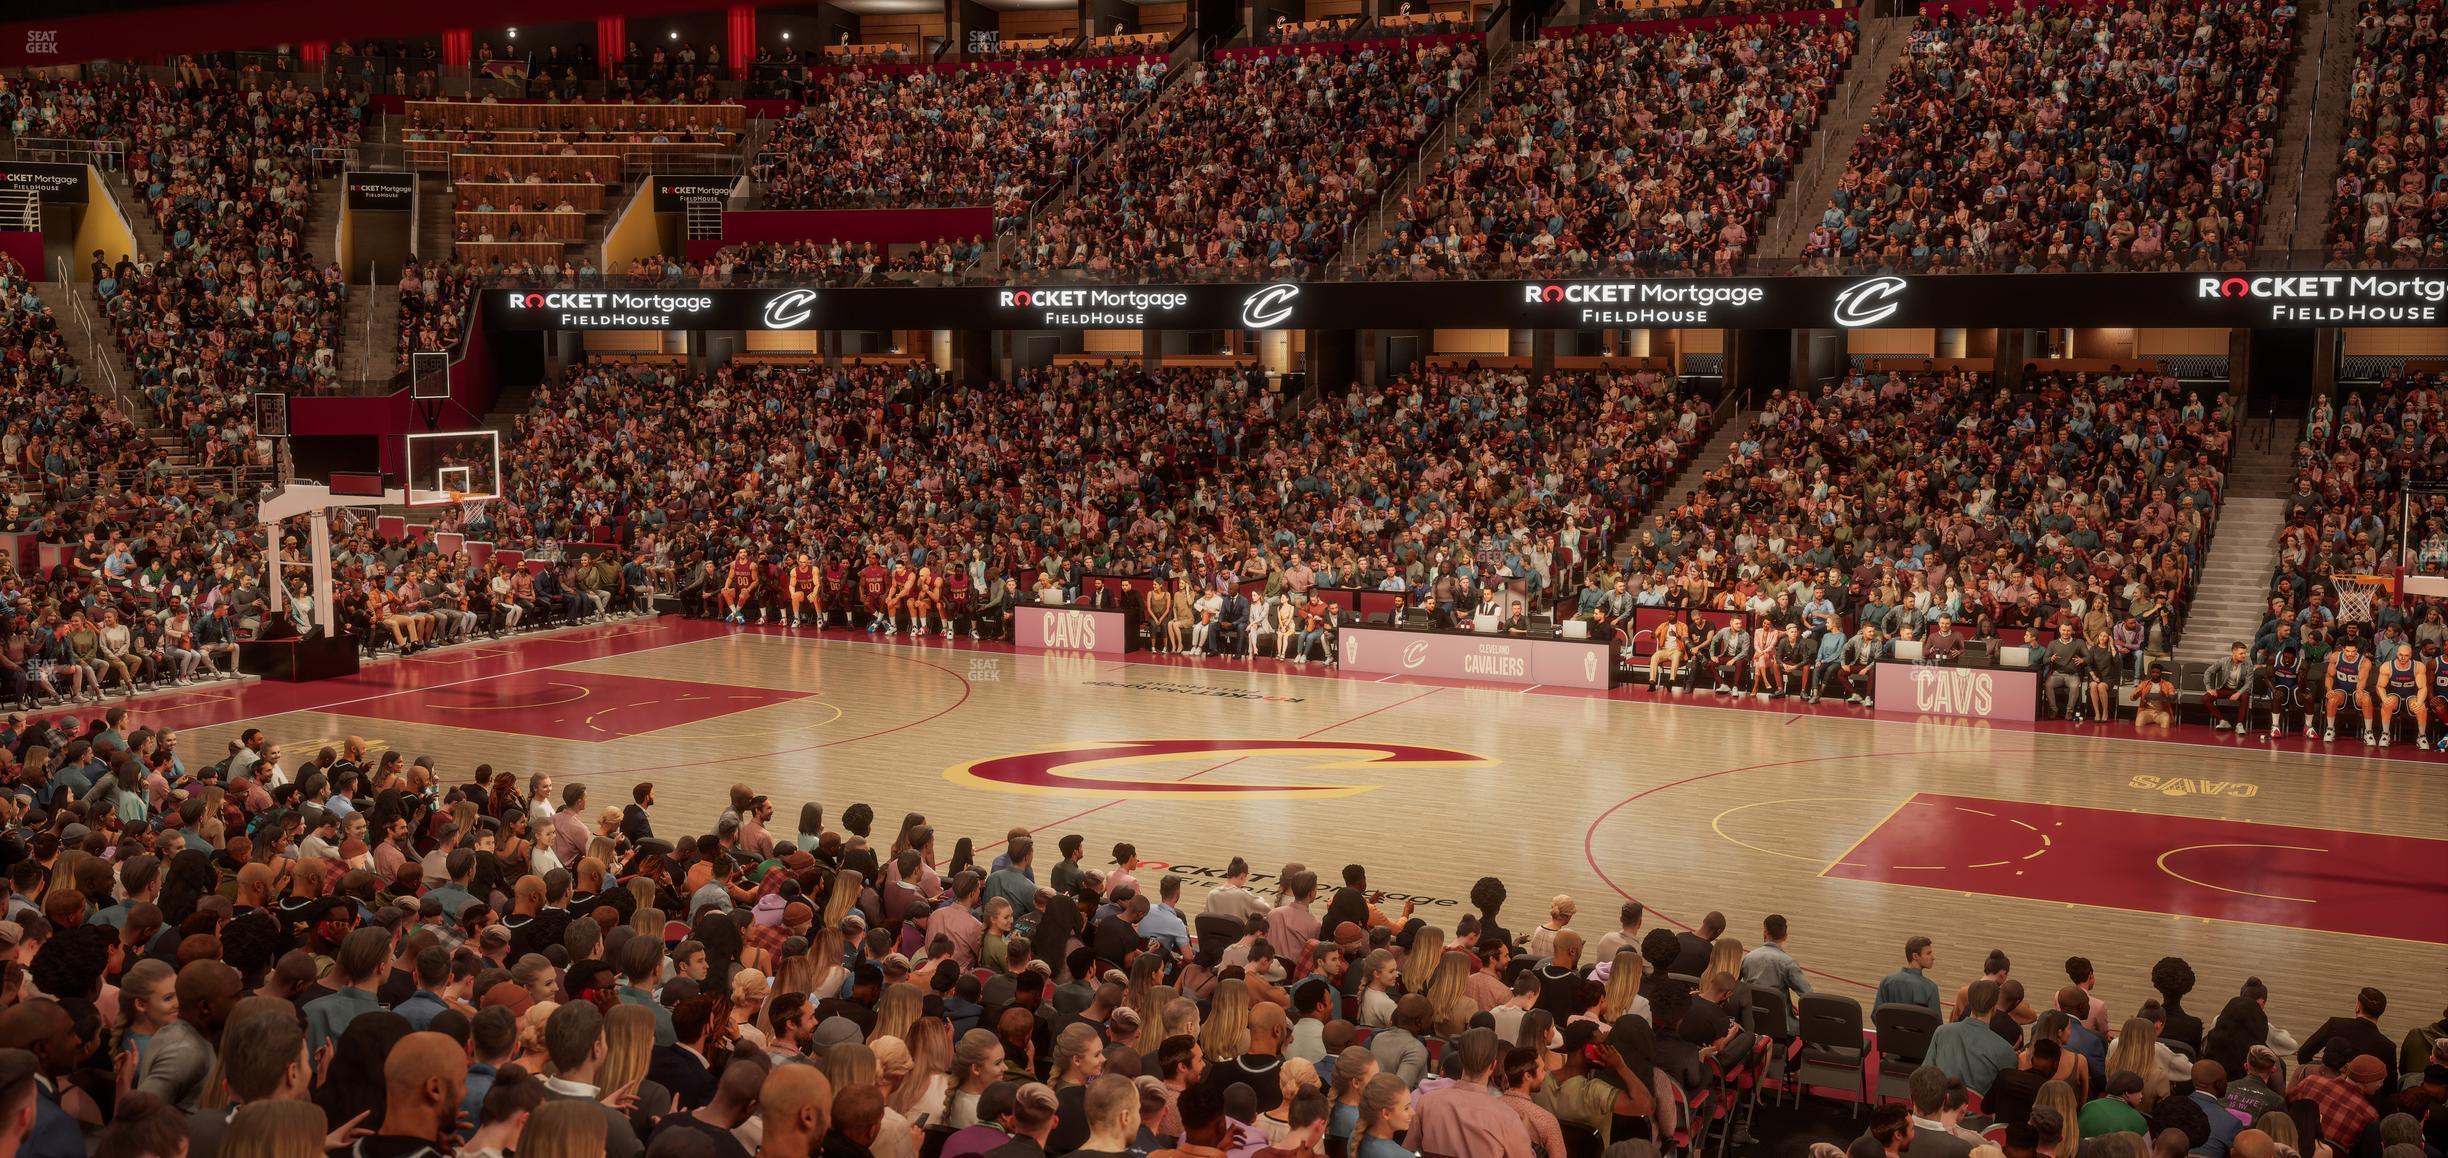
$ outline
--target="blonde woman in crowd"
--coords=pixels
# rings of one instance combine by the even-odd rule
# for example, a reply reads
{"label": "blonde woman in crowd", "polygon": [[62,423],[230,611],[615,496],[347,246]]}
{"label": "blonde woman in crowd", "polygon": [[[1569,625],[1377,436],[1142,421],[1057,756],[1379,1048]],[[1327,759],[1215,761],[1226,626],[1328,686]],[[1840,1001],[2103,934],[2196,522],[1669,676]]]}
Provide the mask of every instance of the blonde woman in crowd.
{"label": "blonde woman in crowd", "polygon": [[1278,1069],[1278,1082],[1282,1100],[1273,1110],[1260,1114],[1255,1125],[1271,1145],[1279,1145],[1291,1131],[1288,1115],[1289,1106],[1293,1098],[1304,1089],[1320,1088],[1322,1084],[1313,1063],[1301,1058],[1289,1058]]}
{"label": "blonde woman in crowd", "polygon": [[537,1001],[519,1018],[518,1054],[513,1063],[533,1074],[546,1075],[554,1073],[544,1038],[544,1027],[552,1012],[558,1008],[558,1003]]}
{"label": "blonde woman in crowd", "polygon": [[608,1132],[607,1119],[598,1103],[587,1099],[567,1098],[546,1101],[530,1114],[517,1142],[515,1152],[519,1158],[604,1158]]}
{"label": "blonde woman in crowd", "polygon": [[1476,965],[1476,959],[1466,951],[1443,952],[1440,961],[1426,983],[1424,993],[1438,1015],[1438,1035],[1450,1037],[1465,1031],[1471,1018],[1479,1012],[1476,1004],[1467,994],[1468,980]]}
{"label": "blonde woman in crowd", "polygon": [[2133,1072],[2144,1081],[2143,1100],[2138,1108],[2148,1115],[2160,1099],[2168,1094],[2170,1083],[2157,1057],[2158,1037],[2156,1024],[2138,1016],[2125,1021],[2104,1059],[2108,1077],[2120,1072]]}
{"label": "blonde woman in crowd", "polygon": [[1640,992],[1643,964],[1636,949],[1624,949],[1617,952],[1612,961],[1600,1010],[1600,1017],[1611,1025],[1618,1018],[1629,1015],[1647,1019],[1650,1015],[1649,1002]]}
{"label": "blonde woman in crowd", "polygon": [[765,1023],[766,1009],[771,992],[770,983],[763,973],[753,968],[741,968],[731,977],[729,1010],[737,1040],[758,1051],[768,1048],[770,1026]]}
{"label": "blonde woman in crowd", "polygon": [[1406,994],[1427,992],[1431,978],[1443,962],[1445,934],[1435,926],[1424,924],[1413,933],[1411,946],[1404,958],[1401,973],[1401,991]]}
{"label": "blonde woman in crowd", "polygon": [[1075,1022],[1059,1033],[1053,1046],[1047,1082],[1058,1091],[1069,1086],[1088,1084],[1103,1073],[1105,1055],[1104,1040],[1095,1027],[1085,1022]]}
{"label": "blonde woman in crowd", "polygon": [[2074,1087],[2063,1080],[2052,1080],[2043,1084],[2034,1097],[2032,1121],[2036,1124],[2041,1120],[2038,1111],[2050,1110],[2057,1116],[2058,1130],[2054,1139],[2044,1130],[2038,1144],[2041,1149],[2057,1158],[2074,1158],[2080,1146],[2081,1136],[2078,1120],[2079,1100]]}
{"label": "blonde woman in crowd", "polygon": [[825,1054],[822,1068],[833,1090],[838,1091],[864,1086],[876,1088],[888,1096],[881,1132],[869,1148],[875,1158],[913,1158],[916,1152],[915,1132],[909,1119],[892,1109],[876,1053],[867,1044],[848,1042],[831,1047]]}
{"label": "blonde woman in crowd", "polygon": [[977,963],[980,968],[1000,972],[1008,965],[1008,944],[1014,930],[1015,914],[1011,902],[1005,897],[998,896],[987,899],[982,912],[983,928],[981,932]]}
{"label": "blonde woman in crowd", "polygon": [[1742,974],[1741,962],[1746,953],[1743,943],[1730,936],[1722,936],[1714,942],[1707,963],[1699,976],[1704,979],[1715,973],[1724,972],[1739,978]]}
{"label": "blonde woman in crowd", "polygon": [[1238,979],[1226,979],[1217,984],[1214,997],[1199,1034],[1199,1043],[1207,1065],[1211,1067],[1241,1056],[1247,1049],[1250,1039],[1248,1021],[1251,1003],[1245,983]]}
{"label": "blonde woman in crowd", "polygon": [[239,1107],[230,1118],[218,1152],[222,1158],[322,1158],[326,1141],[326,1116],[320,1105],[305,1100],[265,1099]]}
{"label": "blonde woman in crowd", "polygon": [[1004,1047],[994,1032],[986,1029],[972,1029],[961,1036],[955,1045],[944,1078],[948,1091],[943,1123],[959,1129],[977,1124],[976,1104],[981,1093],[1000,1078],[1004,1064]]}
{"label": "blonde woman in crowd", "polygon": [[840,995],[848,979],[848,969],[844,964],[847,948],[845,936],[838,926],[828,925],[814,932],[805,957],[814,964],[816,972],[811,988],[807,992],[819,999]]}
{"label": "blonde woman in crowd", "polygon": [[595,1083],[601,1090],[618,1091],[634,1085],[634,1099],[628,1112],[633,1126],[643,1135],[651,1132],[653,1124],[671,1110],[672,1095],[664,1086],[645,1078],[654,1047],[655,1021],[653,1011],[645,1006],[623,1002],[604,1014],[605,1055],[597,1071]]}
{"label": "blonde woman in crowd", "polygon": [[907,1073],[898,1082],[887,1100],[891,1106],[913,1120],[923,1115],[930,1121],[946,1121],[950,1087],[948,1074],[954,1059],[954,1046],[950,1022],[940,1017],[924,1017],[912,1026],[911,1036],[902,1044],[909,1059]]}
{"label": "blonde woman in crowd", "polygon": [[1378,948],[1368,953],[1359,967],[1364,980],[1359,1009],[1359,1024],[1365,1027],[1382,1028],[1391,1025],[1396,1006],[1396,995],[1393,991],[1399,982],[1399,971],[1393,952]]}
{"label": "blonde woman in crowd", "polygon": [[1549,919],[1531,932],[1528,944],[1528,954],[1539,959],[1553,956],[1555,935],[1568,927],[1577,911],[1577,904],[1569,895],[1558,895],[1552,899],[1549,911]]}
{"label": "blonde woman in crowd", "polygon": [[867,1039],[870,1043],[884,1036],[906,1040],[912,1027],[923,1012],[923,994],[917,986],[909,983],[898,983],[885,988],[878,1000],[875,1012],[875,1026]]}

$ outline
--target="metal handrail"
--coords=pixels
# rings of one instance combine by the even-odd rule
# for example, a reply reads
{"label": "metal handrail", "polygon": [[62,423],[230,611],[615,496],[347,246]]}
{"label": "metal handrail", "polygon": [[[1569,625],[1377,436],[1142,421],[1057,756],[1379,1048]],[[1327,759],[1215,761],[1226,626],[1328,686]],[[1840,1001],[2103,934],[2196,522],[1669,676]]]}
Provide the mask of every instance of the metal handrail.
{"label": "metal handrail", "polygon": [[82,158],[99,169],[114,170],[124,166],[125,142],[113,139],[97,138],[32,137],[20,136],[11,140],[11,156],[18,159],[37,159]]}
{"label": "metal handrail", "polygon": [[2325,78],[2330,39],[2335,22],[2335,12],[2329,11],[2324,13],[2320,46],[2313,58],[2313,75],[2305,123],[2306,132],[2300,143],[2294,195],[2290,203],[2288,227],[2284,235],[2286,247],[2292,248],[2297,237],[2313,143],[2317,136],[2312,127],[2319,125],[2323,83]]}

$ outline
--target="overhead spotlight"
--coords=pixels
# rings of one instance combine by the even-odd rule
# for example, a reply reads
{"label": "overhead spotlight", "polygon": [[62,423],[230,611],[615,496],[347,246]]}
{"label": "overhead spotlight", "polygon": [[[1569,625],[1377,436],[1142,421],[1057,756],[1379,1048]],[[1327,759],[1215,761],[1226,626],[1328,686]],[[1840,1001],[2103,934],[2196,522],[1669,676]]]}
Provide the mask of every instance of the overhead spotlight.
{"label": "overhead spotlight", "polygon": [[510,27],[507,33],[509,39],[516,40],[519,34],[517,27]]}
{"label": "overhead spotlight", "polygon": [[791,39],[791,33],[786,30],[780,34],[782,40],[786,42]]}
{"label": "overhead spotlight", "polygon": [[677,41],[679,38],[679,33],[675,30],[671,30],[668,34],[669,39]]}

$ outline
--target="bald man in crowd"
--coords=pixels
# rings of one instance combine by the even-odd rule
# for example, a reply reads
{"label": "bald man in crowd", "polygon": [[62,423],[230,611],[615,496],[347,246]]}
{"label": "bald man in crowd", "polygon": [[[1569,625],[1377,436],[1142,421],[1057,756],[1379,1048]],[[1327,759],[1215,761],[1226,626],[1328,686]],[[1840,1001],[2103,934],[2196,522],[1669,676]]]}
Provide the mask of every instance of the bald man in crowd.
{"label": "bald man in crowd", "polygon": [[764,1130],[757,1158],[810,1158],[830,1128],[833,1093],[825,1076],[816,1067],[805,1065],[782,1065],[767,1076],[758,1095]]}
{"label": "bald man in crowd", "polygon": [[46,999],[27,1000],[0,1013],[0,1050],[25,1051],[35,1059],[35,1119],[18,1148],[16,1158],[86,1158],[87,1148],[77,1120],[60,1107],[58,1091],[88,1051],[88,1043],[79,1031],[74,1017],[59,1003]]}
{"label": "bald man in crowd", "polygon": [[385,1101],[379,1133],[362,1141],[361,1153],[370,1156],[412,1154],[442,1146],[455,1132],[459,1110],[464,1098],[468,1064],[465,1050],[448,1036],[434,1032],[416,1032],[403,1037],[384,1060]]}
{"label": "bald man in crowd", "polygon": [[245,983],[236,970],[220,960],[197,960],[180,969],[174,985],[179,1004],[178,1018],[155,1033],[144,1052],[135,1087],[187,1113],[197,1111],[204,1085],[216,1062],[216,1048],[229,1012],[242,997]]}

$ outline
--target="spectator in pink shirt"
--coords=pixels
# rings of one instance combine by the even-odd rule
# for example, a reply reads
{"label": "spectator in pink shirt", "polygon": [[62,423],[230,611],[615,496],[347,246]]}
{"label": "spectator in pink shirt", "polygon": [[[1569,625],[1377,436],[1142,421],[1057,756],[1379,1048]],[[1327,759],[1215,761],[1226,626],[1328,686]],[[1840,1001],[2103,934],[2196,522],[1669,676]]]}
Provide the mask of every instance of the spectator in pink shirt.
{"label": "spectator in pink shirt", "polygon": [[553,846],[555,854],[563,864],[574,864],[584,855],[591,833],[585,819],[586,805],[586,788],[580,784],[568,784],[563,789],[564,807],[553,816]]}
{"label": "spectator in pink shirt", "polygon": [[1420,1095],[1406,1145],[1420,1153],[1470,1155],[1479,1158],[1531,1158],[1533,1141],[1523,1119],[1490,1084],[1502,1051],[1493,1029],[1480,1028],[1467,1031],[1456,1041],[1462,1078],[1451,1086]]}

